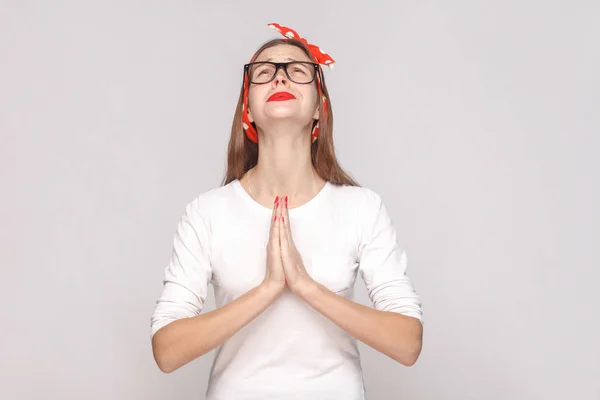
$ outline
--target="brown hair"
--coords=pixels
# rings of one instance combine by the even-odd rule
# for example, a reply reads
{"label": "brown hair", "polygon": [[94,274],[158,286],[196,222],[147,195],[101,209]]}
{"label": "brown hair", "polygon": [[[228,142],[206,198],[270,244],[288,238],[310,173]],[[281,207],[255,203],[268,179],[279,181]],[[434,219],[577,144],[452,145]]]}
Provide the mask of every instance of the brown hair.
{"label": "brown hair", "polygon": [[[357,182],[346,172],[342,169],[337,160],[334,149],[332,129],[333,129],[333,119],[331,103],[327,88],[321,72],[321,85],[323,94],[326,98],[327,104],[327,112],[323,113],[323,102],[319,100],[320,114],[318,139],[311,144],[311,154],[312,162],[317,174],[325,180],[333,184],[359,186]],[[240,179],[245,173],[256,165],[258,161],[258,145],[250,140],[244,132],[242,123],[243,85],[240,94],[233,120],[227,155],[227,170],[222,184],[225,185],[236,179]],[[265,49],[282,44],[292,45],[301,49],[308,57],[314,61],[309,49],[303,42],[293,39],[282,39],[270,40],[262,45],[253,56],[252,61]]]}

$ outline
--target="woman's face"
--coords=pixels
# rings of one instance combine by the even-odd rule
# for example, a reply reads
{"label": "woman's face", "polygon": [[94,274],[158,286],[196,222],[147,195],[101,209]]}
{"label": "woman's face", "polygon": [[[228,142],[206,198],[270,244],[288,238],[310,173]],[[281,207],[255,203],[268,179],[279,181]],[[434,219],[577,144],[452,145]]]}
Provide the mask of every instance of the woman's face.
{"label": "woman's face", "polygon": [[[319,117],[318,96],[316,85],[316,80],[309,84],[298,84],[289,80],[283,68],[279,68],[273,81],[263,84],[251,84],[249,89],[248,100],[249,120],[256,123],[258,127],[264,129],[269,126],[275,125],[285,121],[303,127],[310,124]],[[264,50],[254,62],[263,61],[281,62],[296,61],[313,61],[297,46],[281,44]],[[283,92],[291,94],[294,98],[282,101],[268,101],[272,94]]]}

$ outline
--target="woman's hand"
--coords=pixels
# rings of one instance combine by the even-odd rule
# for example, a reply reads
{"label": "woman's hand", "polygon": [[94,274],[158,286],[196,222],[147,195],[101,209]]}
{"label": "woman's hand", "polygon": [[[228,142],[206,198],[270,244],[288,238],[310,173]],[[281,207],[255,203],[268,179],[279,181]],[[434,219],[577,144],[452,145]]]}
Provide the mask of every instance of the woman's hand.
{"label": "woman's hand", "polygon": [[310,288],[314,282],[306,270],[301,257],[293,241],[291,231],[288,210],[288,198],[286,195],[280,202],[280,214],[276,220],[280,220],[279,227],[279,237],[281,256],[285,276],[285,280],[291,292],[299,294]]}
{"label": "woman's hand", "polygon": [[286,283],[286,278],[284,272],[282,260],[282,254],[280,242],[280,231],[283,230],[280,216],[281,212],[281,198],[276,197],[273,208],[269,238],[267,246],[267,253],[266,272],[263,284],[270,289],[280,293],[285,289]]}

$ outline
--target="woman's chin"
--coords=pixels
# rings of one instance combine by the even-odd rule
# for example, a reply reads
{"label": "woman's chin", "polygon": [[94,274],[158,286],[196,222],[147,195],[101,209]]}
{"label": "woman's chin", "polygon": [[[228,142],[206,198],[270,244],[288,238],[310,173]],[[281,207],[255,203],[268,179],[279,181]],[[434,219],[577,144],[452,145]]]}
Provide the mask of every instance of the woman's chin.
{"label": "woman's chin", "polygon": [[[264,108],[264,114],[269,118],[283,118],[292,116],[298,114],[300,110],[296,107],[291,105],[281,104],[274,105],[268,106]],[[285,101],[281,103],[286,103]]]}
{"label": "woman's chin", "polygon": [[266,119],[271,120],[275,120],[279,121],[286,120],[297,120],[300,116],[297,110],[281,108],[274,110],[269,111],[271,112],[266,112],[265,115]]}

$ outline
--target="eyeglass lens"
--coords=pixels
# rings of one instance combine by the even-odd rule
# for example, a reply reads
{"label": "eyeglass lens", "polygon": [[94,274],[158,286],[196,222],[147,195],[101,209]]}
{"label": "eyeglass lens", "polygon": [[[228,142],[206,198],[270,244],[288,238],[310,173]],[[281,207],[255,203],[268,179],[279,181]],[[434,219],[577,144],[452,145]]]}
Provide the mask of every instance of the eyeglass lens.
{"label": "eyeglass lens", "polygon": [[[313,65],[309,63],[295,62],[286,64],[286,71],[289,79],[296,83],[309,83],[314,79],[315,69]],[[277,68],[275,64],[269,63],[258,63],[251,66],[248,71],[251,82],[257,84],[266,83],[272,80],[276,74]]]}

